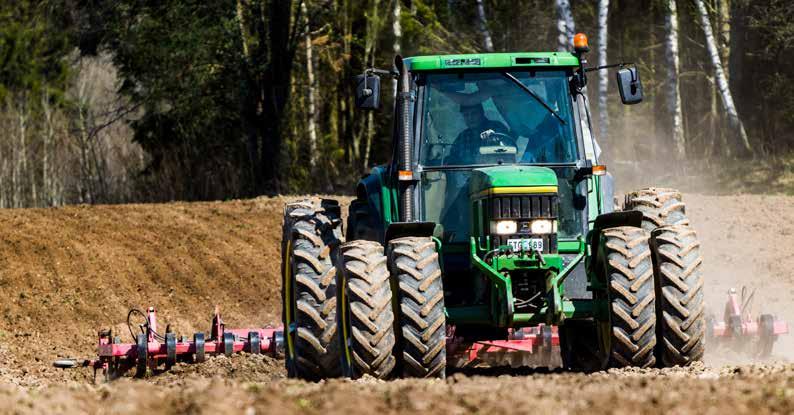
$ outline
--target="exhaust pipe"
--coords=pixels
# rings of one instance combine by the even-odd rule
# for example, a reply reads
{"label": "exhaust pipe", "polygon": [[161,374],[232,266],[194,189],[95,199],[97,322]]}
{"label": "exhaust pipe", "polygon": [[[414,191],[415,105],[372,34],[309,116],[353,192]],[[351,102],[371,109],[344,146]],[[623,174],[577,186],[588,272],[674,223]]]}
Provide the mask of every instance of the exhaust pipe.
{"label": "exhaust pipe", "polygon": [[397,95],[398,102],[400,106],[400,120],[402,123],[399,140],[398,163],[398,176],[402,190],[400,201],[400,222],[410,222],[414,221],[414,183],[413,174],[409,177],[403,176],[404,172],[412,172],[412,156],[413,152],[412,145],[412,106],[415,99],[414,93],[411,89],[409,72],[405,66],[401,55],[395,56],[395,65],[398,69],[400,76],[400,89]]}

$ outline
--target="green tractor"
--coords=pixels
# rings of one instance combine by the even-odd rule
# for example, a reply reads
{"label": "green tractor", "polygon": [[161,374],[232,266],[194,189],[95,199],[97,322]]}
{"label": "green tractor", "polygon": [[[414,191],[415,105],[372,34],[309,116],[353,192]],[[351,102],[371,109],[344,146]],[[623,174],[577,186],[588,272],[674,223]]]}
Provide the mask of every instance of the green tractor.
{"label": "green tractor", "polygon": [[[308,200],[286,204],[283,230],[282,289],[287,368],[290,376],[315,380],[331,377],[443,377],[453,362],[475,363],[480,354],[499,349],[505,355],[553,350],[562,366],[571,370],[592,371],[615,367],[684,366],[701,359],[704,351],[703,283],[699,243],[686,217],[680,193],[672,189],[648,188],[627,194],[623,206],[616,210],[612,179],[598,159],[600,150],[592,134],[585,90],[587,72],[607,68],[585,68],[587,46],[580,35],[573,52],[503,53],[395,58],[394,71],[370,69],[356,78],[357,106],[364,111],[380,107],[380,76],[397,78],[391,163],[375,167],[359,183],[344,227],[339,202]],[[623,64],[617,66],[617,87],[624,105],[642,101],[642,87],[636,67]]]}

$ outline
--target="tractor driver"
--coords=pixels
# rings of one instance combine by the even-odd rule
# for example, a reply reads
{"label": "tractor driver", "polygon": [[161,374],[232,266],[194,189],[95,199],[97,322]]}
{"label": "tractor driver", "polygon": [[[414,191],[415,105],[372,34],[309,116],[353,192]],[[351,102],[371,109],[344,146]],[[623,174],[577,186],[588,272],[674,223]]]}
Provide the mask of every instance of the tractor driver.
{"label": "tractor driver", "polygon": [[507,130],[501,122],[494,121],[487,118],[481,102],[473,103],[461,103],[460,108],[460,112],[467,128],[459,133],[451,148],[448,163],[456,165],[477,164],[479,156],[479,147],[489,144],[489,138],[492,133],[506,134]]}

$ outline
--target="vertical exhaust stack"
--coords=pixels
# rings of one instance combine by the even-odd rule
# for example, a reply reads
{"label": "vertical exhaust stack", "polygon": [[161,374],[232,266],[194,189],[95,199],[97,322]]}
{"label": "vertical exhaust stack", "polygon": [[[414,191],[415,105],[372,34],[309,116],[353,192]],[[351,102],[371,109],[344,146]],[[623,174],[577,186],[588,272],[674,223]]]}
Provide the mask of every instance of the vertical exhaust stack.
{"label": "vertical exhaust stack", "polygon": [[399,72],[400,79],[397,97],[400,108],[400,117],[401,127],[399,137],[398,167],[401,192],[400,197],[400,222],[411,222],[415,220],[414,209],[414,189],[413,162],[412,158],[413,152],[412,128],[413,106],[415,99],[415,92],[411,90],[411,82],[409,73],[401,56],[397,55],[394,63]]}

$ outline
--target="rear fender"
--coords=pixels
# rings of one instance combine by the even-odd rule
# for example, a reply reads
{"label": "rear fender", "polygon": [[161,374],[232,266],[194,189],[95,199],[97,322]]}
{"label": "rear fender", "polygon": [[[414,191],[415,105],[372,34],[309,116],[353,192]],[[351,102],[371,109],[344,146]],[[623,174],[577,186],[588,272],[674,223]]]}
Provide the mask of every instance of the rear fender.
{"label": "rear fender", "polygon": [[380,241],[384,240],[386,228],[391,221],[391,203],[389,189],[384,186],[384,179],[385,169],[381,166],[377,166],[368,174],[361,179],[358,184],[356,190],[357,200],[366,201],[377,234]]}
{"label": "rear fender", "polygon": [[590,247],[590,255],[586,264],[589,277],[595,274],[597,265],[601,263],[602,258],[599,258],[599,251],[598,246],[603,230],[615,227],[624,226],[641,227],[643,215],[640,211],[618,211],[616,212],[605,213],[596,217],[593,229],[587,234],[587,242]]}
{"label": "rear fender", "polygon": [[433,236],[434,230],[437,225],[433,222],[395,222],[389,224],[386,230],[384,244],[386,244],[391,240],[403,237],[413,236],[418,237],[428,237]]}

